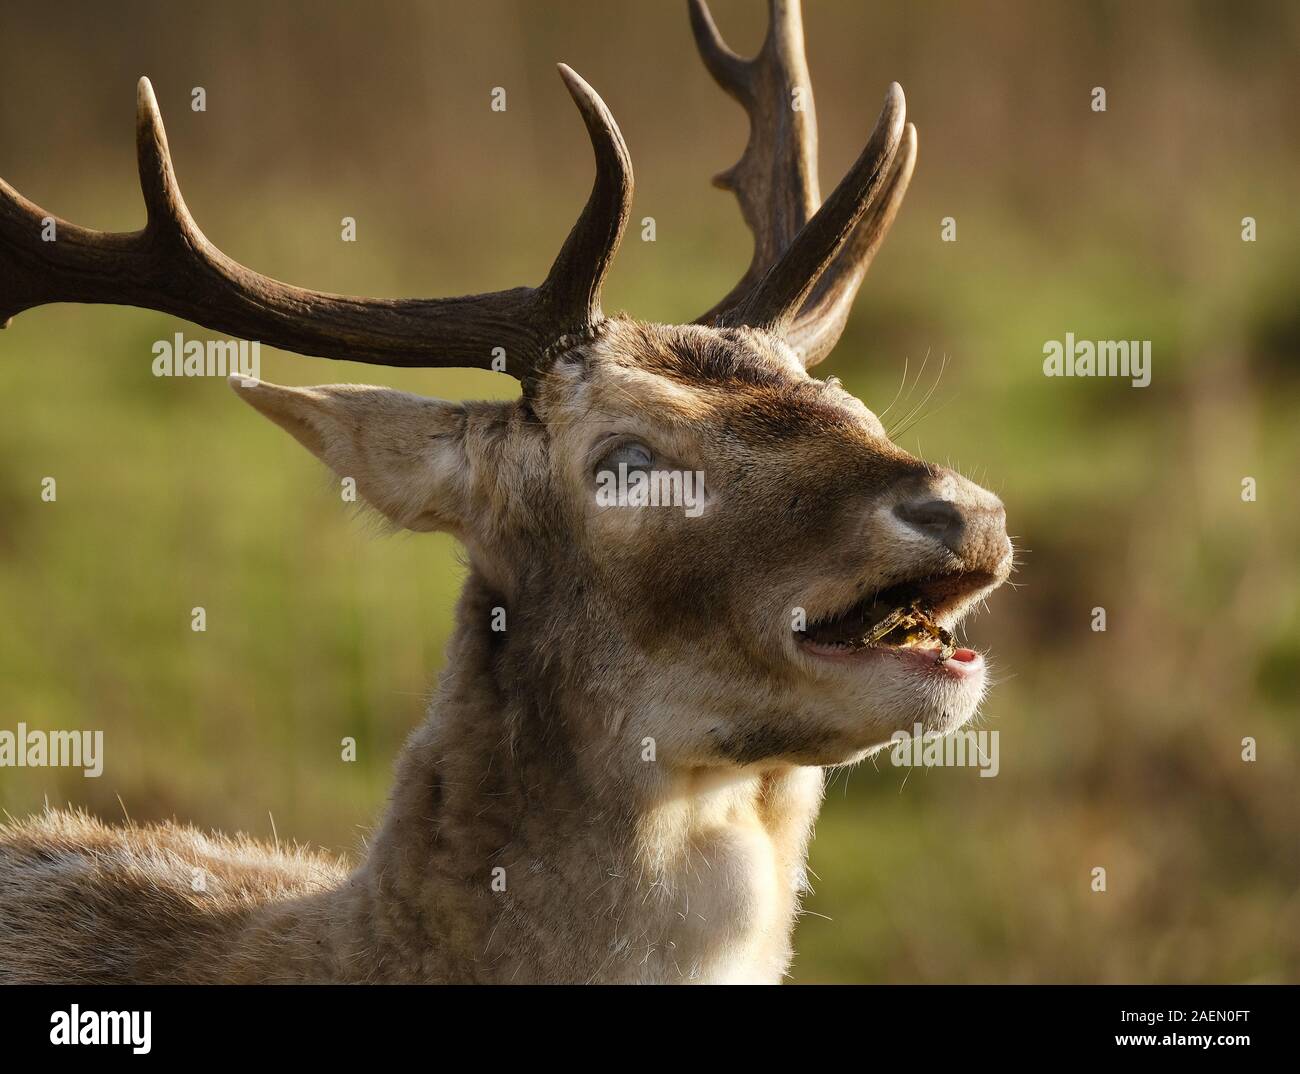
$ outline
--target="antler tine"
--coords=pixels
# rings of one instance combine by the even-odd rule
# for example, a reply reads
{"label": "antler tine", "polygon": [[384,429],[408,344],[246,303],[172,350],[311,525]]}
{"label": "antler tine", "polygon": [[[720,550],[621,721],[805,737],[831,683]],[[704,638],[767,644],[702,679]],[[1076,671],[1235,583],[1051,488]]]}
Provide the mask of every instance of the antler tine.
{"label": "antler tine", "polygon": [[902,204],[914,169],[917,152],[917,134],[914,125],[908,122],[885,187],[871,202],[869,209],[832,265],[824,272],[785,334],[785,338],[807,367],[817,364],[831,351],[842,333],[858,290],[873,259],[889,230]]}
{"label": "antler tine", "polygon": [[557,315],[557,323],[576,319],[584,323],[570,328],[588,327],[601,320],[600,290],[621,241],[630,213],[634,185],[630,154],[611,112],[591,87],[566,64],[557,65],[561,75],[586,124],[596,157],[596,177],[588,202],[562,248],[541,289]]}
{"label": "antler tine", "polygon": [[[805,57],[799,0],[769,0],[770,26],[762,48],[753,60],[742,60],[724,44],[703,0],[690,0],[691,23],[701,55],[716,81],[747,109],[751,126],[749,142],[739,163],[715,179],[715,184],[734,191],[754,238],[754,254],[746,273],[730,292],[697,322],[755,326],[784,336],[810,366],[825,356],[838,339],[863,276],[896,215],[910,178],[915,156],[915,130],[909,126],[904,133],[905,101],[900,86],[891,83],[879,118],[864,152],[820,209],[816,165],[816,125]],[[903,158],[894,159],[905,141]]]}
{"label": "antler tine", "polygon": [[891,82],[880,116],[865,149],[834,191],[739,306],[725,315],[726,322],[763,328],[782,336],[793,322],[818,281],[853,236],[854,230],[885,183],[903,135],[905,103],[901,86]]}
{"label": "antler tine", "polygon": [[714,177],[714,186],[735,193],[744,219],[755,240],[750,267],[729,293],[697,321],[708,324],[737,304],[779,257],[821,204],[817,173],[817,130],[811,85],[805,60],[801,11],[798,0],[769,0],[769,30],[756,57],[743,60],[724,43],[704,0],[690,0],[690,19],[697,46],[708,69],[718,85],[744,107],[750,119],[749,139],[738,163]]}
{"label": "antler tine", "polygon": [[[497,347],[505,350],[505,370],[525,382],[561,341],[589,331],[601,321],[600,288],[621,239],[631,207],[632,175],[627,150],[613,117],[595,92],[567,67],[560,72],[582,114],[597,158],[594,189],[545,281],[540,286],[449,298],[392,300],[355,298],[298,288],[256,273],[227,257],[203,235],[187,209],[174,173],[164,128],[149,81],[141,78],[137,95],[137,156],[148,220],[144,229],[133,233],[102,233],[53,218],[0,179],[0,326],[15,314],[42,304],[65,302],[124,304],[167,312],[216,330],[302,354],[391,366],[492,368]],[[54,224],[53,241],[45,241],[46,221]]]}
{"label": "antler tine", "polygon": [[166,134],[152,85],[147,77],[142,77],[137,83],[137,164],[142,193],[147,215],[146,234],[195,235],[198,230],[185,204],[175,175]]}
{"label": "antler tine", "polygon": [[747,103],[752,96],[756,60],[746,61],[726,45],[706,4],[701,0],[690,0],[689,11],[692,29],[702,58],[708,70],[721,87],[742,103]]}

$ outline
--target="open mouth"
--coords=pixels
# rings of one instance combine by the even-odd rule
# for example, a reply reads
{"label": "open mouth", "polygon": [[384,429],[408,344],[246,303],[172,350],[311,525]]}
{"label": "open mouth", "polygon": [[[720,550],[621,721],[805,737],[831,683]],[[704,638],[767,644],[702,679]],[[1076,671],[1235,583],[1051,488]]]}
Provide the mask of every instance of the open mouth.
{"label": "open mouth", "polygon": [[942,664],[951,659],[972,662],[978,654],[958,647],[950,631],[940,624],[941,618],[970,594],[988,585],[992,579],[982,574],[964,572],[899,583],[879,591],[837,613],[807,625],[806,630],[794,632],[803,646],[820,655],[847,655],[870,649],[889,650],[913,650],[934,655],[934,663]]}

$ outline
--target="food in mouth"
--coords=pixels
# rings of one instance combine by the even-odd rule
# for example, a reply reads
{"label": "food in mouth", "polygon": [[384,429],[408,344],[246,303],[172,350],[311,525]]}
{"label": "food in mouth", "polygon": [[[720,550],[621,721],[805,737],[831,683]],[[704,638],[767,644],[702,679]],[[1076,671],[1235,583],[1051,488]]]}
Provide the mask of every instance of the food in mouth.
{"label": "food in mouth", "polygon": [[940,653],[936,662],[941,663],[952,656],[956,649],[955,642],[950,632],[933,621],[933,611],[923,608],[919,602],[913,602],[909,607],[896,609],[869,630],[862,640],[864,645],[896,645],[903,648],[919,646],[931,641],[939,641]]}
{"label": "food in mouth", "polygon": [[926,604],[922,598],[908,593],[900,586],[856,604],[841,614],[808,626],[804,631],[795,632],[799,638],[824,649],[840,650],[847,653],[868,648],[917,648],[938,646],[936,662],[941,664],[953,656],[957,649],[953,635],[936,622],[934,608]]}

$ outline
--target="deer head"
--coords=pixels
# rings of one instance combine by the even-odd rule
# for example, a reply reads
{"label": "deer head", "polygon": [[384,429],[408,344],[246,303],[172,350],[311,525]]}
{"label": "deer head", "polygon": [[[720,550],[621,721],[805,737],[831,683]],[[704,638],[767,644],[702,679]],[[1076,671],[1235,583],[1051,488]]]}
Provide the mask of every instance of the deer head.
{"label": "deer head", "polygon": [[[952,644],[948,634],[969,609],[1007,577],[1012,557],[999,499],[955,473],[920,461],[890,442],[877,415],[835,382],[810,376],[842,332],[853,298],[903,199],[916,159],[916,134],[894,83],[863,153],[823,204],[817,187],[815,126],[798,3],[772,0],[770,31],[757,57],[743,60],[724,45],[703,2],[692,0],[690,19],[709,72],[750,114],[751,136],[740,162],[715,181],[735,193],[755,241],[753,259],[734,289],[692,324],[669,326],[604,315],[599,294],[628,219],[634,182],[624,141],[605,103],[572,70],[559,67],[595,147],[596,179],[589,199],[542,285],[447,299],[391,301],[345,297],[298,289],[257,274],[226,257],[203,236],[184,205],[149,82],[138,85],[138,158],[148,223],[136,234],[104,234],[58,221],[56,242],[41,242],[43,211],[0,182],[0,320],[37,305],[64,301],[127,304],[168,312],[216,330],[308,355],[396,366],[497,368],[523,382],[518,400],[456,404],[373,387],[292,388],[232,380],[238,395],[295,436],[398,528],[450,531],[465,544],[483,599],[462,614],[503,607],[508,621],[492,655],[503,690],[519,694],[579,693],[606,703],[576,707],[579,735],[593,734],[615,709],[638,712],[635,735],[656,737],[660,759],[687,765],[826,764],[856,759],[900,729],[950,730],[972,716],[986,684],[982,657]],[[607,474],[702,473],[696,509],[608,505],[597,495]]]}

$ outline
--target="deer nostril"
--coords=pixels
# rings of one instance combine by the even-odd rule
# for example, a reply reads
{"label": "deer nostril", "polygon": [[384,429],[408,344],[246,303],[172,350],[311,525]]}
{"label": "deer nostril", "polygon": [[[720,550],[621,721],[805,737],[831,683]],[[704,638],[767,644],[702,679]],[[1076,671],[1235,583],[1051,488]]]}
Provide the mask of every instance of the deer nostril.
{"label": "deer nostril", "polygon": [[906,502],[898,505],[893,509],[896,516],[918,531],[940,540],[952,551],[959,554],[965,525],[964,515],[954,502],[946,500],[931,500],[922,502]]}

